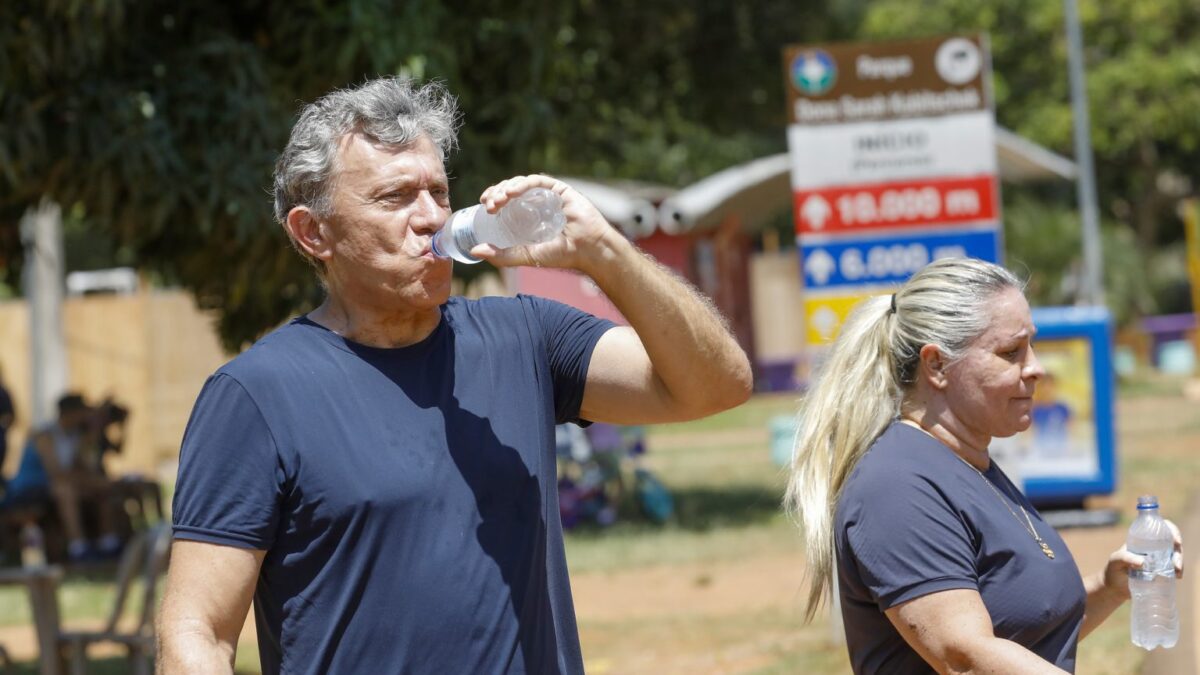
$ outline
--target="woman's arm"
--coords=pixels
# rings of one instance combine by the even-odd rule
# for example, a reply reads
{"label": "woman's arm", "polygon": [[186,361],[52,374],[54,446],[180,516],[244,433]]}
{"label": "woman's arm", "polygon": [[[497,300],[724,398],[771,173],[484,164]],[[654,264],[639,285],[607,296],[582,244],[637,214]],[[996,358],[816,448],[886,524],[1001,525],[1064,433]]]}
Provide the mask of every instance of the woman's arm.
{"label": "woman's arm", "polygon": [[[1086,592],[1086,600],[1084,620],[1080,634],[1080,640],[1087,636],[1105,620],[1130,597],[1127,578],[1123,585],[1123,591],[1106,582],[1107,569],[1112,567],[1112,557],[1106,570],[1089,576],[1084,579],[1084,584]],[[1112,555],[1123,554],[1139,560],[1137,567],[1140,565],[1140,556],[1132,556],[1123,548]]]}
{"label": "woman's arm", "polygon": [[953,589],[929,594],[885,610],[885,614],[908,644],[941,674],[1060,674],[1065,672],[1015,642],[994,636],[990,615],[977,590]]}

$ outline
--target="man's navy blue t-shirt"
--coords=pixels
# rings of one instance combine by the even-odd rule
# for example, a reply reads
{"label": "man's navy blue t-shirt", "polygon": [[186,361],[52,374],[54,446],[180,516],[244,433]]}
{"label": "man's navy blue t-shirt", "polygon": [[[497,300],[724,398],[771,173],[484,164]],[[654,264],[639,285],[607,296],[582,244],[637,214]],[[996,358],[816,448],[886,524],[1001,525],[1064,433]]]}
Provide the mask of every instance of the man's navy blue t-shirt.
{"label": "man's navy blue t-shirt", "polygon": [[592,349],[611,323],[544,299],[520,296],[469,301],[455,298],[443,306],[441,324],[421,343],[398,349],[373,348],[349,341],[302,317],[267,336],[208,379],[185,432],[174,504],[175,538],[267,551],[254,596],[262,666],[265,673],[579,673],[583,670],[559,519],[554,446],[554,424],[578,419]]}
{"label": "man's navy blue t-shirt", "polygon": [[[881,435],[850,474],[838,502],[835,519],[835,547],[842,612],[852,667],[855,673],[932,673],[936,672],[907,644],[883,611],[931,593],[953,589],[977,589],[992,620],[995,636],[1016,642],[1062,669],[1073,672],[1086,595],[1076,564],[1061,537],[1042,518],[993,461],[983,478],[944,444],[918,429],[896,422]],[[1028,530],[1018,507],[1024,507],[1037,532],[1056,555],[1048,559]]]}

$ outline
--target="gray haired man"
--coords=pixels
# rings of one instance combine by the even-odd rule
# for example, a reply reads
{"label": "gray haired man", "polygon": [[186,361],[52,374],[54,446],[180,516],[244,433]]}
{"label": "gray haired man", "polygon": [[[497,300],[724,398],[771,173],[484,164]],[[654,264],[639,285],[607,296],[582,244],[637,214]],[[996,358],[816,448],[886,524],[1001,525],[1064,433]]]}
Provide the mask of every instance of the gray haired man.
{"label": "gray haired man", "polygon": [[451,211],[444,159],[455,143],[456,105],[442,86],[384,78],[328,95],[305,108],[278,163],[275,182],[276,214],[296,248],[316,266],[328,295],[319,307],[266,336],[207,380],[184,437],[174,505],[175,542],[160,627],[162,673],[229,672],[248,607],[254,603],[263,672],[578,673],[583,669],[558,515],[554,445],[555,423],[579,420],[645,423],[697,418],[743,402],[752,387],[748,361],[708,303],[624,239],[584,197],[547,175],[515,177],[488,188],[479,199],[490,212],[534,186],[559,193],[568,219],[563,235],[550,242],[501,250],[482,244],[472,252],[499,266],[526,265],[572,269],[591,276],[631,323],[623,328],[548,300],[523,296],[470,301],[450,296],[451,262],[433,255],[429,243]]}

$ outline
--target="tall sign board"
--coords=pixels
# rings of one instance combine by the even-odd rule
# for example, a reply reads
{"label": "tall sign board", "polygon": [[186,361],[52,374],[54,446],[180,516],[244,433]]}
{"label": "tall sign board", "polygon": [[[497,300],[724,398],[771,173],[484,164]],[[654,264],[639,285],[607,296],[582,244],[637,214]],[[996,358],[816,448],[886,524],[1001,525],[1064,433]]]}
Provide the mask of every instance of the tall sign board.
{"label": "tall sign board", "polygon": [[862,298],[889,291],[934,258],[968,255],[998,263],[1001,257],[998,180],[988,47],[984,36],[947,36],[902,42],[792,46],[784,50],[790,125],[788,130],[796,232],[803,280],[805,331],[810,346],[832,341],[849,310]]}

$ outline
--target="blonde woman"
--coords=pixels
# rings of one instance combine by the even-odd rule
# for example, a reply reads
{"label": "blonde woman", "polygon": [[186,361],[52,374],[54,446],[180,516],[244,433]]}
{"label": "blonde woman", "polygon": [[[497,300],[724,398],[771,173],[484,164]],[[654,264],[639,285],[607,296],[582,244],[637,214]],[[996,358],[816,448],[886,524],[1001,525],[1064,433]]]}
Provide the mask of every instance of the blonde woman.
{"label": "blonde woman", "polygon": [[[1033,673],[1073,672],[1077,643],[1129,597],[1127,571],[1141,565],[1141,557],[1118,548],[1101,571],[1084,579],[1064,542],[987,455],[991,438],[1010,436],[1030,426],[1034,390],[1044,371],[1032,348],[1035,330],[1020,281],[1003,267],[973,259],[946,259],[927,265],[893,295],[865,300],[849,318],[801,407],[787,503],[803,530],[808,560],[808,618],[812,616],[828,590],[835,567],[852,667],[856,673],[992,672]],[[1182,573],[1182,555],[1176,554],[1177,575]]]}

